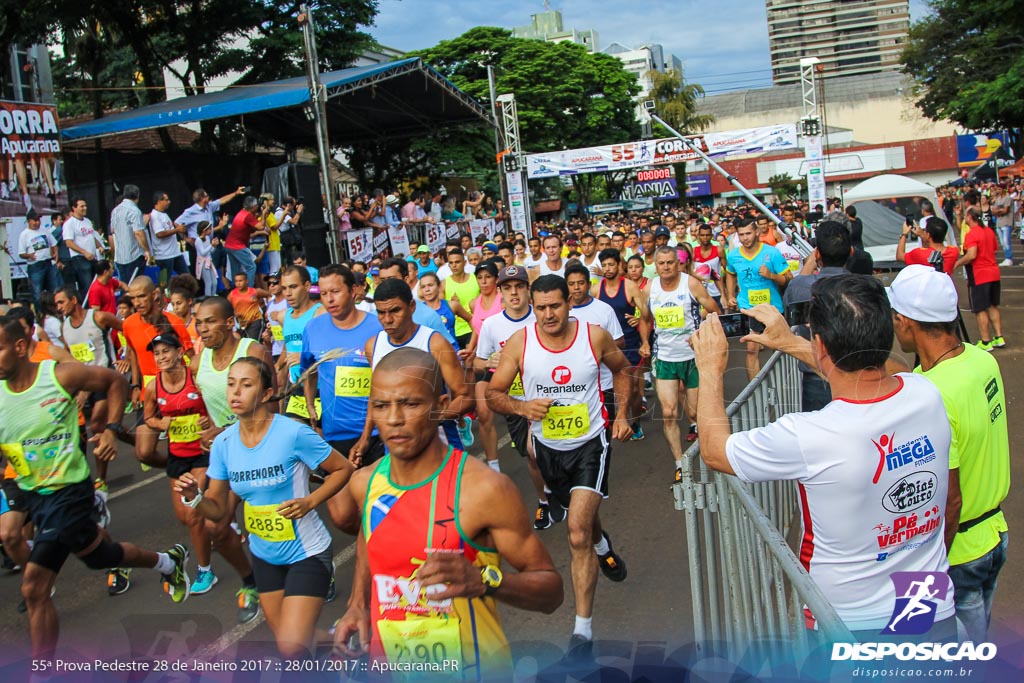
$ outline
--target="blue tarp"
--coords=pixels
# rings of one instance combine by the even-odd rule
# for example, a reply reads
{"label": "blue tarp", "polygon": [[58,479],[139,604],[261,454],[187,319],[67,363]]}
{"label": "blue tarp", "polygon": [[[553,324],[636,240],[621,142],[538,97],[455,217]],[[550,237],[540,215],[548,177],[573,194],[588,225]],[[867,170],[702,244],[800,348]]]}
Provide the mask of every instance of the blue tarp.
{"label": "blue tarp", "polygon": [[[332,144],[342,144],[351,138],[390,137],[426,132],[433,125],[445,125],[489,118],[487,111],[417,57],[392,62],[322,73],[321,81],[328,93],[328,122]],[[306,76],[267,83],[229,88],[221,91],[171,100],[85,122],[62,130],[63,140],[81,140],[192,122],[245,116],[245,124],[274,139],[299,144],[313,140],[313,129],[302,110],[310,100]]]}

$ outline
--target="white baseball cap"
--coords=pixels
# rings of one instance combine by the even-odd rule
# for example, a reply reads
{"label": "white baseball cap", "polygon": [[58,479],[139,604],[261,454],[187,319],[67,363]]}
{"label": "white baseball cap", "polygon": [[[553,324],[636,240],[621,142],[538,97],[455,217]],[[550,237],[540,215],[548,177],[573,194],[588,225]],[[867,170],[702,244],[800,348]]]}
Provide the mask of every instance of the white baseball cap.
{"label": "white baseball cap", "polygon": [[901,271],[886,290],[892,308],[898,313],[918,322],[951,322],[957,319],[958,296],[951,277],[931,266],[921,265],[909,265]]}

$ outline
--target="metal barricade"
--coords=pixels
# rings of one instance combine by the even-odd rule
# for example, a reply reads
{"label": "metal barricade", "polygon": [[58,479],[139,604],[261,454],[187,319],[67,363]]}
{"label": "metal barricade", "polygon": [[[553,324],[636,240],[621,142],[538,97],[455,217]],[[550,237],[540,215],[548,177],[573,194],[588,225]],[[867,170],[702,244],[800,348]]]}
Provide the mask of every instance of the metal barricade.
{"label": "metal barricade", "polygon": [[[738,657],[771,641],[786,641],[798,653],[806,653],[810,644],[805,624],[804,605],[810,610],[827,640],[852,642],[851,634],[785,540],[800,513],[796,483],[787,481],[746,484],[733,476],[708,470],[699,456],[699,441],[686,451],[682,482],[673,487],[676,509],[685,511],[685,518],[694,623],[694,640],[699,645],[714,643],[725,646],[724,656]],[[786,413],[801,410],[801,376],[796,359],[776,351],[755,378],[726,409],[734,432],[765,426]]]}

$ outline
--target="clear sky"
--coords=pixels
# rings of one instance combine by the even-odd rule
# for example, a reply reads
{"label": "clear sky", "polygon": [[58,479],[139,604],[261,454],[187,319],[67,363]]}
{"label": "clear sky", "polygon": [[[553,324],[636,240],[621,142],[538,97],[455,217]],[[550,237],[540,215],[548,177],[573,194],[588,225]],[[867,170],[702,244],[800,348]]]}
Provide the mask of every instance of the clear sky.
{"label": "clear sky", "polygon": [[[615,41],[632,48],[647,43],[661,43],[668,54],[674,54],[682,60],[687,79],[701,84],[709,94],[733,89],[771,86],[765,0],[644,0],[635,3],[609,0],[552,0],[551,7],[562,11],[564,29],[596,29],[601,49]],[[472,2],[449,0],[380,0],[376,25],[368,31],[382,44],[403,51],[430,47],[443,40],[456,37],[472,27],[484,25],[510,28],[530,24],[530,15],[545,11],[543,0],[479,0]],[[917,20],[929,12],[924,0],[910,0],[912,20]]]}

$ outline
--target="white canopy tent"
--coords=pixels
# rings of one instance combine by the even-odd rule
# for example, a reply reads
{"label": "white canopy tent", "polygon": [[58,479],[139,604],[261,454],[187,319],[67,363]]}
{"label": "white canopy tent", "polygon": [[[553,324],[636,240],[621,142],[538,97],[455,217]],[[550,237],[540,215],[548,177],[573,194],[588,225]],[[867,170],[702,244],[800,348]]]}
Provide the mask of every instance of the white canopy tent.
{"label": "white canopy tent", "polygon": [[[919,205],[925,200],[930,202],[937,214],[941,217],[937,192],[932,186],[905,176],[894,174],[883,174],[864,181],[844,194],[845,205],[856,207],[858,217],[864,224],[863,239],[865,250],[870,253],[877,266],[894,263],[898,239],[908,215],[918,221],[923,216]],[[956,231],[951,229],[947,232],[946,243],[956,244]]]}

